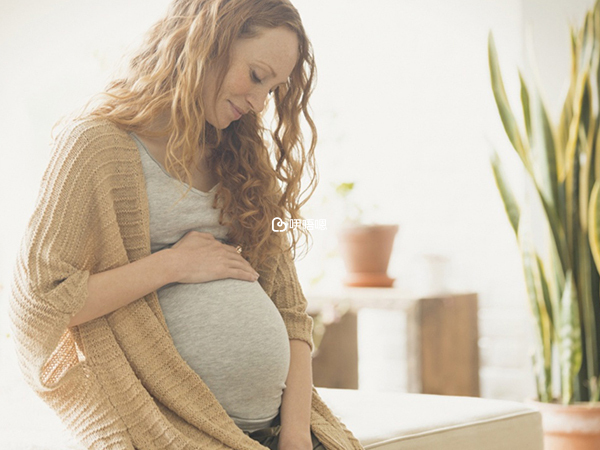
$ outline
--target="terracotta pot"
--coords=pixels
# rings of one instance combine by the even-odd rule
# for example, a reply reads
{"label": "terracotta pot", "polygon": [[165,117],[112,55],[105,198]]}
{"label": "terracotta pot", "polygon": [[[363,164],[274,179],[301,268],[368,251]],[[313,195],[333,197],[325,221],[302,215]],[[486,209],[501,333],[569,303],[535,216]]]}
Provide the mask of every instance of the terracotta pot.
{"label": "terracotta pot", "polygon": [[387,276],[387,270],[393,246],[395,236],[399,228],[399,225],[358,225],[354,226],[346,226],[339,231],[338,236],[341,253],[348,273],[343,283],[348,286],[373,287],[389,287],[393,285],[394,279]]}
{"label": "terracotta pot", "polygon": [[600,404],[580,403],[566,406],[554,403],[545,403],[532,400],[527,400],[529,404],[541,412],[543,425],[545,450],[600,450]]}

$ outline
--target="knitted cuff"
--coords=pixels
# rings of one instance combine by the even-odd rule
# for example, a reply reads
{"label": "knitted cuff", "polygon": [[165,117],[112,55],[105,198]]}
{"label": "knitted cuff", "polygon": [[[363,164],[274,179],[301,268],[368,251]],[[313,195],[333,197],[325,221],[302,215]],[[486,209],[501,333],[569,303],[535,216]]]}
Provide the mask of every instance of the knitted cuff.
{"label": "knitted cuff", "polygon": [[306,313],[302,314],[286,312],[282,312],[282,316],[284,319],[287,328],[289,339],[294,339],[306,342],[309,346],[312,353],[314,346],[312,333],[313,331],[313,319]]}

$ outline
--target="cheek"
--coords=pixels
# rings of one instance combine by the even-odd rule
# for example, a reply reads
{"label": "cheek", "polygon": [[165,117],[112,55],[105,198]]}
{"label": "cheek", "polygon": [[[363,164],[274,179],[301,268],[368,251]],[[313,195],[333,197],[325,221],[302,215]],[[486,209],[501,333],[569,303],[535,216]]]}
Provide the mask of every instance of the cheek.
{"label": "cheek", "polygon": [[216,82],[215,78],[212,73],[209,73],[207,77],[204,85],[202,89],[202,100],[204,105],[209,108],[214,106],[215,100],[216,86]]}
{"label": "cheek", "polygon": [[223,93],[227,96],[242,96],[248,94],[252,88],[252,84],[247,73],[243,71],[237,71],[234,73],[230,73],[225,77],[223,88],[224,86]]}

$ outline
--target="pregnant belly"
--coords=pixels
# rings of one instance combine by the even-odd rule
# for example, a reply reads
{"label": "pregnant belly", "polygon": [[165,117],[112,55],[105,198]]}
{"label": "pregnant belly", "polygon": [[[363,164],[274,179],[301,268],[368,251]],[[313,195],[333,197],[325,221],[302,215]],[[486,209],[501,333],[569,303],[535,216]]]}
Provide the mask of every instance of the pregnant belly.
{"label": "pregnant belly", "polygon": [[278,310],[259,283],[233,279],[225,279],[197,284],[174,284],[165,286],[157,292],[166,322],[177,349],[185,361],[202,379],[231,416],[251,420],[273,417],[277,413],[289,368],[289,341],[285,325]]}

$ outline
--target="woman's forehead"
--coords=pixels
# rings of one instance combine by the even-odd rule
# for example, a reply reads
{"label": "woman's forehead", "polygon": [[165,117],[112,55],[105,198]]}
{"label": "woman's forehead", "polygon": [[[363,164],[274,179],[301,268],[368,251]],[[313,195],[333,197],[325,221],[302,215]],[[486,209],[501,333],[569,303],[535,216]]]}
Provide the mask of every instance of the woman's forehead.
{"label": "woman's forehead", "polygon": [[251,63],[257,63],[263,65],[268,70],[272,69],[278,78],[283,76],[287,77],[295,65],[298,58],[298,39],[296,34],[292,31],[283,27],[268,29],[263,30],[256,36],[251,38],[238,40],[234,45],[232,51],[232,55],[234,59],[239,59]]}

